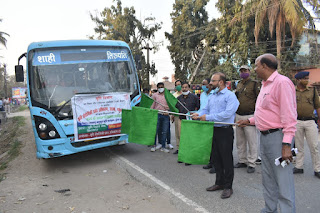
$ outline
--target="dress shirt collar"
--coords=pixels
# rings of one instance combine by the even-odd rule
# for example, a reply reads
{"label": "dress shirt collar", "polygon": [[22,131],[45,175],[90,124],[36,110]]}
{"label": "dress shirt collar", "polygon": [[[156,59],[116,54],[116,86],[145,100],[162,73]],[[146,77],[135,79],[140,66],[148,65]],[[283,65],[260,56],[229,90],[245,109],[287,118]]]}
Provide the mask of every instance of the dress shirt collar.
{"label": "dress shirt collar", "polygon": [[214,90],[211,90],[209,93],[205,92],[205,95],[206,93],[209,97],[209,95],[214,93]]}
{"label": "dress shirt collar", "polygon": [[262,81],[262,83],[263,85],[270,82],[270,83],[274,81],[274,80],[279,74],[277,71],[277,70],[273,72],[272,75],[270,75],[268,79],[266,81]]}
{"label": "dress shirt collar", "polygon": [[217,93],[215,94],[220,94],[220,93],[224,94],[228,89],[226,86],[224,89]]}

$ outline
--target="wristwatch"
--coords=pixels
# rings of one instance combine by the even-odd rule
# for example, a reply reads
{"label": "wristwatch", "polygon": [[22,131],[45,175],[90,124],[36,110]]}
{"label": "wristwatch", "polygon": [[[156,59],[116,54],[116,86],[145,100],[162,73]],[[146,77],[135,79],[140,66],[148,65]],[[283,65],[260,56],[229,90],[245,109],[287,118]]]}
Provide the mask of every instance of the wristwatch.
{"label": "wristwatch", "polygon": [[291,148],[291,144],[289,143],[284,143],[283,141],[282,145],[285,146],[290,146]]}

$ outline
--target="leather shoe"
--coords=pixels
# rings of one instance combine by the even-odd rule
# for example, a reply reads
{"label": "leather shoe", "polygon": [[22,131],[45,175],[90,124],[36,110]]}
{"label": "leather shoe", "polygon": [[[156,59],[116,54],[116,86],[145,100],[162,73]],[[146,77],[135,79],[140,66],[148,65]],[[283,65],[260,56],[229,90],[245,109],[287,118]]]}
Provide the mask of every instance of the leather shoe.
{"label": "leather shoe", "polygon": [[320,172],[314,172],[314,175],[318,178],[320,178]]}
{"label": "leather shoe", "polygon": [[231,189],[224,189],[221,195],[221,198],[224,199],[231,197],[232,193],[233,195],[233,190]]}
{"label": "leather shoe", "polygon": [[245,168],[248,166],[244,163],[236,163],[238,164],[234,165],[234,168]]}
{"label": "leather shoe", "polygon": [[186,163],[185,162],[185,166],[190,166],[192,164]]}
{"label": "leather shoe", "polygon": [[178,150],[177,150],[172,154],[178,154]]}
{"label": "leather shoe", "polygon": [[210,164],[203,166],[203,169],[211,169],[212,167],[212,165]]}
{"label": "leather shoe", "polygon": [[214,167],[212,167],[209,171],[210,174],[212,174],[216,173],[216,171]]}
{"label": "leather shoe", "polygon": [[250,166],[248,166],[247,171],[247,173],[254,173],[255,172],[255,168]]}
{"label": "leather shoe", "polygon": [[214,185],[205,189],[208,191],[212,191],[223,190],[223,187],[218,185]]}
{"label": "leather shoe", "polygon": [[304,173],[304,170],[303,169],[299,169],[295,167],[293,169],[293,174],[297,174],[300,173],[300,174]]}
{"label": "leather shoe", "polygon": [[184,162],[178,161],[176,162],[181,163],[182,163]]}

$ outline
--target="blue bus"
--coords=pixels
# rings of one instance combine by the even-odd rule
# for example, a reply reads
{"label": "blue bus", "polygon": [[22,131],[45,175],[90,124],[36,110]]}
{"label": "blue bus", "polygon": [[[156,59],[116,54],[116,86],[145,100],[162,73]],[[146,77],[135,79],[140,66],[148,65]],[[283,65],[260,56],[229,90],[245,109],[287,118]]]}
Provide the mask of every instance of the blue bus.
{"label": "blue bus", "polygon": [[[110,136],[101,137],[88,140],[75,140],[74,117],[72,103],[71,99],[77,95],[82,94],[127,94],[129,106],[135,106],[140,100],[140,88],[136,69],[132,55],[129,47],[125,42],[119,41],[97,40],[68,40],[64,41],[55,41],[37,42],[31,43],[28,47],[27,53],[21,55],[15,68],[16,82],[22,82],[26,79],[28,88],[27,95],[29,102],[29,106],[37,150],[36,154],[37,158],[52,158],[104,147],[128,143],[128,136],[123,134],[114,134]],[[24,73],[24,68],[20,64],[20,60],[26,56],[26,78]],[[118,129],[121,129],[121,125],[117,125]]]}

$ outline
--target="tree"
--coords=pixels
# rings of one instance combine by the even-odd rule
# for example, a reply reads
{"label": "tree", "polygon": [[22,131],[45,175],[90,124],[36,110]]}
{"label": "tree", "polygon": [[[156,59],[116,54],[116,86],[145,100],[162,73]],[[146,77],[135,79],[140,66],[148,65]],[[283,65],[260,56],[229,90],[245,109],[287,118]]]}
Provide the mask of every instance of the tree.
{"label": "tree", "polygon": [[268,21],[269,31],[271,36],[273,36],[275,31],[276,35],[277,57],[280,62],[279,65],[279,69],[281,69],[281,54],[282,48],[286,39],[286,27],[289,27],[291,33],[292,39],[291,44],[292,48],[297,37],[301,35],[303,31],[303,28],[308,21],[310,28],[314,28],[313,20],[310,14],[304,6],[301,0],[248,0],[245,5],[245,9],[250,8],[243,13],[244,17],[250,14],[255,14],[255,25],[254,32],[256,45],[258,42],[259,34],[261,29],[265,24],[266,19]]}
{"label": "tree", "polygon": [[[5,36],[9,36],[10,35],[4,32],[0,31],[0,44],[1,44],[6,47],[7,39],[6,40]],[[2,19],[0,19],[0,22],[2,22]]]}
{"label": "tree", "polygon": [[[144,54],[142,50],[149,42],[152,44],[153,51],[156,52],[158,49],[160,44],[155,41],[155,32],[161,29],[162,23],[157,23],[154,17],[149,17],[145,18],[142,22],[136,18],[135,11],[134,7],[127,7],[123,8],[122,5],[121,0],[114,0],[117,5],[113,5],[109,8],[107,7],[103,9],[103,11],[96,15],[90,14],[92,21],[96,22],[96,27],[94,29],[97,34],[96,38],[100,39],[111,40],[121,40],[127,43],[130,47],[138,69],[138,74],[141,86],[143,87],[149,87],[149,73],[154,76],[157,72],[157,71],[153,62],[151,64],[147,64]],[[94,35],[89,38],[94,39]]]}
{"label": "tree", "polygon": [[208,22],[208,15],[205,9],[205,7],[209,0],[175,0],[175,3],[173,5],[173,12],[170,14],[173,25],[172,26],[172,33],[165,32],[166,39],[167,38],[171,44],[167,47],[170,53],[171,59],[175,67],[175,78],[184,81],[188,79],[192,72],[192,56],[192,52],[197,48],[203,48],[203,43],[200,42],[205,38],[206,29]]}
{"label": "tree", "polygon": [[219,0],[216,4],[217,8],[221,14],[221,17],[217,20],[218,24],[218,32],[216,48],[220,63],[216,69],[216,71],[224,72],[228,80],[238,79],[236,67],[240,64],[247,64],[249,47],[247,42],[248,36],[247,29],[248,31],[248,22],[237,22],[231,26],[230,23],[236,14],[241,11],[242,5],[240,0]]}

